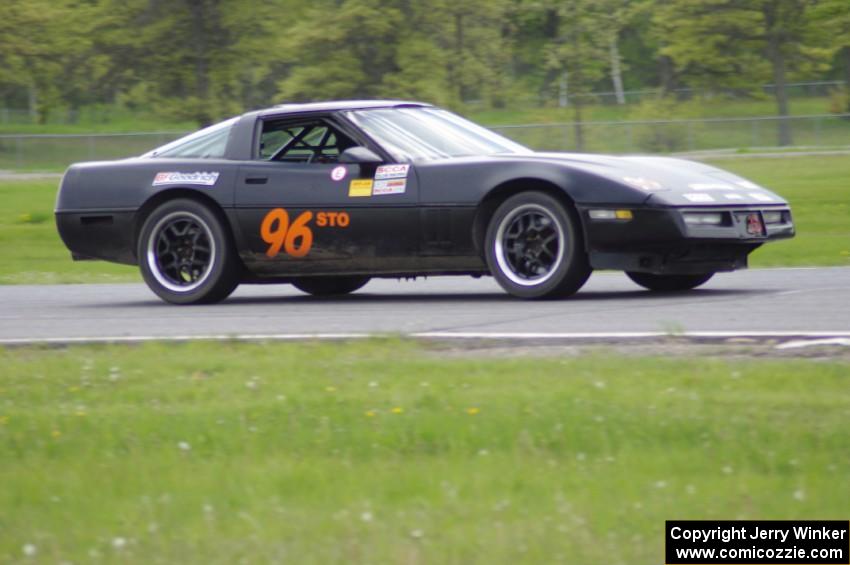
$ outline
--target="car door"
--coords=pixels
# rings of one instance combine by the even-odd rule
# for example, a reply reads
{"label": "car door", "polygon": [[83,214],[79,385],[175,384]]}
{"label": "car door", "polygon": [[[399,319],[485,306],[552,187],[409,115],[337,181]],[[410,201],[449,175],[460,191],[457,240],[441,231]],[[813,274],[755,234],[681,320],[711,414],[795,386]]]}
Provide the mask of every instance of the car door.
{"label": "car door", "polygon": [[307,274],[363,273],[380,274],[402,273],[417,268],[419,245],[418,189],[415,173],[408,164],[357,165],[339,163],[339,156],[344,150],[359,144],[330,116],[258,119],[254,160],[242,164],[239,169],[234,203],[239,224],[247,245],[243,258],[256,273],[281,276]]}

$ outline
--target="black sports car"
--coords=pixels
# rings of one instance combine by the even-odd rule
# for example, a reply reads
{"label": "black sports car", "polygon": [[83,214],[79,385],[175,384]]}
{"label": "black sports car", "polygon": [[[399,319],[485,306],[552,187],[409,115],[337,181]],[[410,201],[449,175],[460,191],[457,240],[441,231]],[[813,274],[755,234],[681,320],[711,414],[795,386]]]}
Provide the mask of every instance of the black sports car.
{"label": "black sports car", "polygon": [[352,293],[373,277],[409,277],[421,275],[493,275],[508,293],[523,298],[549,298],[575,294],[594,269],[618,269],[649,290],[689,290],[707,281],[716,272],[745,268],[749,254],[767,241],[795,235],[790,210],[784,199],[743,178],[704,164],[662,157],[621,157],[580,154],[537,153],[447,111],[426,104],[394,101],[356,101],[279,106],[229,119],[130,160],[75,164],[65,172],[55,208],[58,231],[75,259],[100,259],[139,266],[147,285],[164,300],[178,304],[207,303],[224,300],[240,283],[281,282],[315,295]]}

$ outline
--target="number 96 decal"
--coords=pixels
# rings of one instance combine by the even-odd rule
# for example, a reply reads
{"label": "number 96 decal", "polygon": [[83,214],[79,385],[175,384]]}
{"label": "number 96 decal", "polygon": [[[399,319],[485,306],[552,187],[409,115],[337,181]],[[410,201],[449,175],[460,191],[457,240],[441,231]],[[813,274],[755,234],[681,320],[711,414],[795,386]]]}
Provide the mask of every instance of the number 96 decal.
{"label": "number 96 decal", "polygon": [[[270,245],[265,254],[271,258],[276,257],[282,250],[291,257],[300,258],[306,256],[312,247],[313,241],[313,233],[310,224],[314,217],[314,213],[310,211],[303,212],[290,223],[289,213],[283,208],[276,208],[267,213],[263,219],[260,228],[260,234],[264,242]],[[315,216],[317,228],[334,227],[347,228],[350,223],[350,218],[347,212],[317,212]]]}

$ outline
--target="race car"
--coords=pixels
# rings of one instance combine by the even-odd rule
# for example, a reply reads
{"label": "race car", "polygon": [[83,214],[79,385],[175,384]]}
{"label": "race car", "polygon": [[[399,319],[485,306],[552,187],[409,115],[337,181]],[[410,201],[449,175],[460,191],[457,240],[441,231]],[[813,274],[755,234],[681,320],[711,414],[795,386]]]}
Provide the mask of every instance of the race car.
{"label": "race car", "polygon": [[75,260],[98,259],[139,266],[146,284],[163,300],[177,304],[213,303],[227,298],[240,283],[289,283],[312,295],[338,295],[357,291],[373,277],[409,277],[442,275],[493,276],[509,294],[526,299],[562,298],[578,291],[594,269],[622,270],[636,283],[652,291],[684,291],[706,283],[714,273],[747,267],[748,254],[766,242],[794,236],[795,230],[788,202],[763,187],[725,171],[700,163],[664,157],[601,155],[535,152],[446,110],[425,103],[398,101],[346,101],[275,106],[223,121],[132,159],[74,164],[65,172],[57,197],[56,218],[59,234]]}

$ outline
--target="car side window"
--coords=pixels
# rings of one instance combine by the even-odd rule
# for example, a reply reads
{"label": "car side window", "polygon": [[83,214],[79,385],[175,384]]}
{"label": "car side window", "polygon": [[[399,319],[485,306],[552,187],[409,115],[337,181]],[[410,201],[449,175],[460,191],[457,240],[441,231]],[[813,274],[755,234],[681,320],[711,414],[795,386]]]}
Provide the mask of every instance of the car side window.
{"label": "car side window", "polygon": [[224,157],[230,133],[237,120],[233,119],[210,127],[165,145],[152,151],[145,155],[153,157],[184,158],[192,158],[211,159]]}
{"label": "car side window", "polygon": [[257,158],[261,160],[295,163],[337,163],[341,152],[356,144],[336,128],[323,120],[312,120],[308,121],[264,121],[260,137],[259,150]]}

